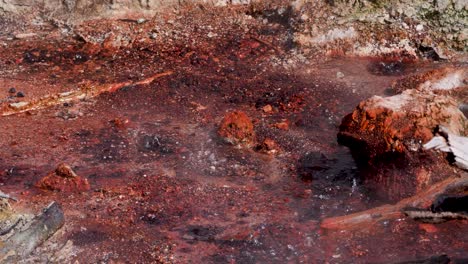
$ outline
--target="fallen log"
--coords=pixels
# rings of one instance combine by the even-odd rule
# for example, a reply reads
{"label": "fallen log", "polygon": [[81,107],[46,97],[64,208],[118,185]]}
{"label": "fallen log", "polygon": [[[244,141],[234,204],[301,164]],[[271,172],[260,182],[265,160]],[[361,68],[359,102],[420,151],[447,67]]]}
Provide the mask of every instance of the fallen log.
{"label": "fallen log", "polygon": [[380,221],[405,217],[404,208],[426,208],[430,206],[436,197],[444,193],[453,191],[454,190],[468,187],[468,174],[464,173],[461,177],[452,177],[433,185],[424,191],[414,196],[402,200],[396,204],[392,205],[385,205],[364,211],[348,215],[328,218],[322,220],[321,227],[325,229],[334,229],[343,230],[367,228],[372,224]]}
{"label": "fallen log", "polygon": [[27,256],[37,247],[49,238],[59,229],[64,225],[64,215],[59,203],[53,202],[44,209],[42,213],[33,218],[27,228],[19,231],[11,236],[4,244],[3,248],[0,248],[0,263],[14,263]]}

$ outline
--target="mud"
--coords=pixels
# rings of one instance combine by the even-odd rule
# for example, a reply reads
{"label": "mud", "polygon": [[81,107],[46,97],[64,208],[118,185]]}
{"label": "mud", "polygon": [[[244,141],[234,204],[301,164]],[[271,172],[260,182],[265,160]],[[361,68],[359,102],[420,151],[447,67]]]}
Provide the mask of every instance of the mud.
{"label": "mud", "polygon": [[[249,32],[235,26],[225,28],[215,40],[200,37],[194,45],[171,37],[160,41],[146,40],[128,47],[95,46],[76,38],[24,40],[10,40],[1,48],[0,91],[4,96],[2,104],[31,100],[81,87],[118,87],[87,97],[74,99],[62,104],[55,103],[43,108],[0,117],[0,181],[2,190],[19,198],[16,209],[37,210],[53,199],[62,205],[66,220],[63,232],[57,234],[30,258],[37,261],[49,258],[59,251],[52,246],[72,241],[73,247],[65,259],[82,263],[110,262],[173,263],[306,263],[329,262],[335,263],[405,261],[445,254],[450,258],[466,258],[466,219],[428,227],[407,218],[379,222],[364,231],[348,230],[332,231],[322,229],[319,224],[324,218],[358,212],[388,202],[361,184],[361,174],[348,149],[338,144],[336,138],[342,117],[351,112],[359,102],[373,95],[384,95],[393,82],[412,73],[441,67],[440,63],[425,61],[379,66],[374,59],[311,57],[305,60],[294,58],[283,67],[291,48],[288,44],[288,28],[281,24],[283,20],[264,13],[270,24],[253,24]],[[274,141],[278,150],[274,153],[266,153],[256,148],[234,148],[217,134],[224,115],[233,111],[242,111],[251,119],[257,142]],[[88,179],[91,189],[80,193],[44,192],[33,185],[61,163],[69,164],[78,175]],[[26,98],[8,98],[11,86],[25,92]],[[163,72],[172,72],[146,82],[140,81]],[[287,121],[289,129],[280,129],[276,124]],[[67,119],[63,114],[72,110],[74,114]],[[98,29],[108,25],[95,22]],[[271,105],[271,111],[263,111],[266,105]]]}

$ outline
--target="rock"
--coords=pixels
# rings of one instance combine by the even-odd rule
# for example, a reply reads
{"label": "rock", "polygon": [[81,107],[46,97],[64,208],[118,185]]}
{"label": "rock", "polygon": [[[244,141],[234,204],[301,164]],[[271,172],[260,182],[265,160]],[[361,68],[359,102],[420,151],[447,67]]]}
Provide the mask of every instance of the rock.
{"label": "rock", "polygon": [[83,113],[78,110],[72,109],[63,109],[65,110],[56,113],[56,116],[65,120],[74,119],[80,117],[78,116],[83,116]]}
{"label": "rock", "polygon": [[258,151],[265,153],[272,154],[273,154],[277,153],[279,150],[279,146],[273,139],[267,138],[257,147]]}
{"label": "rock", "polygon": [[262,108],[263,112],[267,113],[271,113],[273,110],[272,106],[268,104],[269,105],[266,105]]}
{"label": "rock", "polygon": [[445,68],[434,70],[422,75],[418,75],[414,76],[414,80],[417,82],[416,89],[423,91],[443,91],[454,90],[460,88],[466,88],[465,82],[468,77],[468,69],[466,68],[458,69],[449,67]]}
{"label": "rock", "polygon": [[353,113],[343,119],[338,136],[339,142],[349,147],[358,164],[368,172],[364,177],[364,183],[383,197],[394,200],[404,198],[415,194],[434,183],[444,179],[449,176],[452,169],[447,161],[446,156],[424,150],[423,145],[432,139],[434,130],[440,125],[445,126],[452,134],[463,135],[467,133],[468,123],[467,119],[459,109],[456,100],[447,95],[438,95],[431,92],[423,92],[412,89],[394,96],[383,98],[379,96],[375,96],[360,103]]}
{"label": "rock", "polygon": [[234,111],[226,114],[223,119],[218,130],[218,134],[227,142],[234,145],[239,146],[249,147],[253,146],[255,139],[255,134],[253,124],[251,120],[244,112],[240,111]]}
{"label": "rock", "polygon": [[401,93],[406,90],[411,89],[415,89],[423,93],[432,93],[448,95],[452,96],[457,101],[460,103],[464,103],[468,95],[468,87],[467,83],[468,75],[468,68],[462,68],[446,67],[429,71],[422,74],[416,74],[398,81],[392,85],[392,89],[397,93]]}
{"label": "rock", "polygon": [[115,118],[110,121],[110,122],[115,128],[122,129],[126,128],[129,124],[131,122],[127,119],[117,118]]}
{"label": "rock", "polygon": [[273,125],[274,127],[279,129],[282,130],[286,131],[289,130],[289,122],[286,120],[281,121],[283,122],[279,122]]}
{"label": "rock", "polygon": [[39,188],[46,190],[62,192],[81,192],[86,191],[90,189],[90,184],[86,178],[82,178],[76,175],[69,165],[63,163],[58,165],[56,169],[40,180],[36,185]]}
{"label": "rock", "polygon": [[74,178],[78,177],[74,171],[72,170],[70,166],[64,163],[60,163],[55,170],[56,175],[65,178]]}
{"label": "rock", "polygon": [[438,125],[442,125],[446,127],[453,133],[460,135],[464,135],[468,124],[467,120],[463,114],[458,108],[457,102],[449,96],[430,93],[421,93],[415,90],[407,90],[402,93],[391,97],[384,98],[379,96],[375,96],[367,100],[360,103],[353,113],[345,117],[340,127],[339,139],[346,145],[354,147],[361,146],[364,155],[369,159],[388,153],[404,153],[417,151],[421,149],[422,145],[432,138],[432,132]]}
{"label": "rock", "polygon": [[336,77],[340,79],[345,77],[345,75],[341,72],[338,71],[336,74]]}
{"label": "rock", "polygon": [[440,127],[437,135],[424,145],[424,149],[435,149],[440,150],[444,152],[448,152],[452,154],[455,161],[455,165],[465,170],[468,170],[468,137],[463,137],[451,134],[448,130],[443,127]]}
{"label": "rock", "polygon": [[24,108],[29,105],[29,102],[16,102],[18,103],[13,103],[9,104],[9,107],[15,110],[19,110]]}
{"label": "rock", "polygon": [[326,33],[315,37],[309,40],[311,43],[318,44],[326,44],[334,41],[341,40],[350,40],[355,38],[358,37],[358,34],[354,27],[350,27],[346,29],[339,28],[335,28],[331,30],[330,30]]}

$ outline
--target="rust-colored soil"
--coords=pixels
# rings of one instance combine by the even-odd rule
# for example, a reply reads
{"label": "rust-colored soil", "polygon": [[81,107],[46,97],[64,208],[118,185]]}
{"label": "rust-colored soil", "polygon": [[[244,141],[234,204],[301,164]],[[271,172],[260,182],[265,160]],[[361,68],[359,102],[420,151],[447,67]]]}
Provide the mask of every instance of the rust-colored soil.
{"label": "rust-colored soil", "polygon": [[[74,39],[1,40],[9,44],[0,48],[0,101],[3,108],[14,102],[35,102],[45,96],[76,90],[97,92],[61,102],[58,97],[50,98],[53,102],[42,107],[0,117],[0,182],[2,191],[16,196],[20,202],[13,204],[19,210],[37,211],[52,200],[60,202],[66,215],[65,227],[31,257],[38,261],[62,253],[67,262],[77,260],[81,263],[172,263],[361,263],[411,260],[446,254],[455,259],[466,257],[468,241],[466,221],[453,221],[434,226],[420,224],[410,219],[401,218],[380,222],[363,230],[321,230],[320,221],[327,217],[345,215],[386,203],[360,184],[360,173],[347,148],[338,145],[336,137],[342,117],[351,112],[360,101],[374,94],[384,95],[394,80],[412,73],[435,67],[429,63],[408,64],[399,76],[376,74],[370,69],[374,60],[329,58],[290,59],[290,67],[283,67],[290,48],[282,38],[287,30],[282,25],[253,23],[250,31],[227,25],[214,41],[206,37],[206,30],[197,30],[202,37],[194,44],[176,38],[154,41],[148,38],[129,47],[93,46]],[[37,188],[35,184],[61,163],[69,164],[78,176],[88,179],[91,189],[80,193],[63,190],[59,192]],[[257,142],[253,148],[235,148],[217,134],[224,116],[233,111],[246,114],[238,117],[247,127],[226,135]],[[26,97],[11,97],[10,87],[24,93]],[[74,244],[69,251],[58,251],[68,240]],[[105,28],[105,23],[95,23],[96,28]],[[338,71],[345,75],[337,79]]]}

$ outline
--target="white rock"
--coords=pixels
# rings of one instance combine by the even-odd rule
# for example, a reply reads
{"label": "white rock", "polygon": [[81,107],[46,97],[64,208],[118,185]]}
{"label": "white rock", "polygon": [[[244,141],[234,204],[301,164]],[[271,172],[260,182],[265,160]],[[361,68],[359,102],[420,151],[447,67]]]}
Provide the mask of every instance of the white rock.
{"label": "white rock", "polygon": [[437,90],[452,90],[461,87],[465,86],[465,82],[468,76],[468,70],[464,69],[454,71],[448,70],[441,76],[437,76],[434,78],[428,80],[419,86],[419,89],[424,90],[436,91]]}
{"label": "white rock", "polygon": [[447,129],[443,127],[440,127],[441,132],[424,145],[424,149],[434,149],[439,150],[445,152],[451,152],[455,157],[455,165],[465,170],[468,170],[468,137],[464,137],[453,134]]}
{"label": "white rock", "polygon": [[338,29],[338,28],[328,31],[326,34],[318,36],[312,39],[312,42],[316,43],[323,44],[337,40],[342,39],[352,39],[357,37],[358,35],[356,31],[353,27],[351,27],[347,29]]}
{"label": "white rock", "polygon": [[29,102],[18,102],[16,103],[10,103],[9,106],[14,109],[20,109],[27,106],[28,104],[29,106]]}

